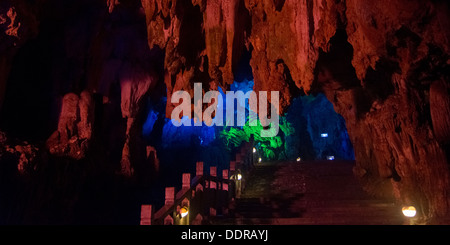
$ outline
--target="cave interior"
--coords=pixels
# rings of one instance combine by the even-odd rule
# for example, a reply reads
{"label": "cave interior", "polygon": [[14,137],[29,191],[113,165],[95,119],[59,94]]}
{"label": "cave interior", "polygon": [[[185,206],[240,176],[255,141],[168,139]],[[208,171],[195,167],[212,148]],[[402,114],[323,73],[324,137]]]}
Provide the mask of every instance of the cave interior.
{"label": "cave interior", "polygon": [[[386,1],[276,1],[243,1],[122,0],[8,1],[0,3],[0,195],[0,224],[138,224],[141,203],[163,206],[164,186],[181,186],[181,173],[195,173],[195,162],[204,162],[205,167],[218,166],[219,172],[227,167],[242,144],[254,138],[254,146],[263,162],[284,161],[352,161],[354,175],[369,195],[395,198],[400,203],[421,206],[421,214],[425,223],[448,216],[450,211],[450,184],[449,171],[450,145],[449,6],[445,1],[417,1],[395,0],[391,7]],[[249,126],[249,101],[244,102],[247,124],[243,126],[174,126],[170,116],[175,107],[170,100],[175,91],[182,90],[193,94],[194,83],[201,83],[204,91],[219,91],[224,98],[227,91],[280,91],[279,132],[275,137],[260,137],[261,125]],[[194,124],[192,115],[182,117]]]}

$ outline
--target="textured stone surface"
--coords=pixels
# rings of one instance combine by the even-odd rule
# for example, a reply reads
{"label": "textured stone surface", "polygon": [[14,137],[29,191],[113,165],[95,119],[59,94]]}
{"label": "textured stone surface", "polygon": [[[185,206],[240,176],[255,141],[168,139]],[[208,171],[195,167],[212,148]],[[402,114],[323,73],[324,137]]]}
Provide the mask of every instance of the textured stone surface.
{"label": "textured stone surface", "polygon": [[251,34],[249,41],[253,47],[251,64],[254,75],[256,91],[280,91],[280,95],[282,109],[288,105],[292,97],[291,89],[296,86],[309,93],[314,77],[315,65],[319,55],[319,48],[326,50],[327,41],[335,34],[339,12],[339,5],[332,1],[291,1],[287,0],[282,7],[276,7],[273,1],[246,1],[246,6],[251,16]]}
{"label": "textured stone surface", "polygon": [[[78,159],[85,155],[96,132],[102,149],[97,153],[120,167],[122,174],[129,176],[138,169],[138,161],[146,161],[146,149],[141,138],[142,117],[146,116],[145,104],[152,96],[170,96],[175,90],[185,90],[193,94],[193,82],[201,82],[205,91],[221,87],[226,91],[234,79],[236,67],[244,50],[251,52],[250,62],[256,91],[276,90],[281,92],[282,113],[298,93],[323,92],[346,122],[346,126],[355,151],[356,165],[354,169],[366,191],[375,195],[397,197],[400,203],[420,206],[420,212],[426,219],[444,215],[450,211],[450,185],[448,165],[449,147],[449,7],[446,1],[397,0],[393,1],[350,0],[344,1],[321,0],[303,1],[206,0],[72,1],[64,6],[51,0],[43,0],[30,4],[23,1],[1,1],[0,9],[0,106],[8,104],[8,109],[0,121],[11,120],[12,127],[17,124],[24,128],[30,127],[28,113],[36,120],[44,118],[43,125],[55,125],[56,130],[47,142],[51,153]],[[46,47],[31,59],[24,54],[16,55],[28,41],[29,49]],[[14,77],[10,73],[15,57],[18,65],[26,64],[33,69],[16,68]],[[39,109],[42,113],[31,114],[39,102],[54,109]],[[47,28],[35,42],[29,41],[38,34],[38,26]],[[23,82],[18,74],[27,74],[36,80]],[[174,105],[167,103],[166,115],[170,115]],[[100,106],[93,117],[92,104]],[[39,59],[45,54],[45,63]],[[62,106],[59,100],[64,94]],[[100,125],[97,131],[93,125]]]}
{"label": "textured stone surface", "polygon": [[[447,133],[445,129],[448,122],[444,107],[448,97],[444,90],[437,95],[434,89],[430,90],[430,85],[437,78],[445,81],[432,87],[448,85],[448,74],[443,71],[448,68],[448,5],[442,2],[404,1],[348,1],[344,2],[328,1],[250,1],[244,1],[251,27],[244,31],[244,44],[252,53],[251,64],[255,81],[255,91],[276,90],[281,92],[282,111],[291,102],[294,86],[306,92],[316,89],[323,91],[346,121],[349,136],[355,148],[356,165],[355,172],[360,178],[366,190],[374,195],[395,196],[403,203],[415,203],[423,208],[422,214],[427,217],[445,214],[449,209],[449,186],[448,163],[445,150],[448,145],[439,142],[445,141]],[[185,21],[176,7],[181,1],[175,1],[171,6],[165,1],[158,1],[156,5],[143,0],[146,11],[150,47],[156,45],[166,49],[166,82],[169,97],[172,90],[184,89],[191,92],[192,83],[200,78],[197,72],[205,69],[205,57],[207,57],[208,76],[202,82],[214,81],[212,87],[219,85],[225,87],[231,78],[229,66],[233,66],[233,51],[236,47],[230,44],[243,30],[232,26],[240,10],[235,1],[216,1],[194,2],[194,13],[203,15],[204,39],[202,34],[188,40],[198,41],[190,47],[199,55],[193,59],[184,52],[182,42],[186,37],[182,31]],[[336,36],[338,30],[347,32],[342,41],[350,46],[350,52],[333,50],[332,37]]]}
{"label": "textured stone surface", "polygon": [[[446,156],[447,145],[441,143],[446,134],[442,128],[448,123],[447,110],[443,108],[448,101],[447,93],[444,88],[437,95],[434,87],[448,87],[448,73],[443,72],[448,66],[448,20],[442,16],[447,15],[448,9],[443,3],[434,3],[419,1],[395,1],[388,4],[382,1],[346,1],[346,12],[348,41],[352,46],[353,57],[351,63],[360,83],[350,83],[343,78],[342,71],[334,71],[329,67],[337,65],[338,57],[330,53],[330,60],[337,60],[328,64],[328,71],[323,71],[318,75],[326,81],[322,86],[337,111],[345,118],[350,137],[355,149],[356,165],[354,171],[361,180],[366,190],[376,195],[394,195],[404,204],[410,203],[422,207],[421,214],[427,217],[444,214],[449,211],[449,183],[448,160]],[[447,80],[447,82],[435,82],[435,78]]]}
{"label": "textured stone surface", "polygon": [[141,113],[143,113],[142,109],[142,105],[146,95],[149,93],[151,87],[155,85],[156,81],[152,76],[145,71],[137,70],[130,65],[126,67],[122,73],[120,81],[121,87],[121,106],[122,116],[127,119],[126,140],[122,150],[121,171],[125,176],[132,176],[134,172],[132,161],[133,157],[135,161],[139,161],[136,156],[132,156],[134,148],[138,147],[141,152],[144,150],[144,145],[137,142],[141,142],[141,133],[140,126],[136,121],[136,117]]}
{"label": "textured stone surface", "polygon": [[94,121],[93,122],[94,107],[92,95],[89,92],[85,91],[79,96],[73,93],[70,93],[64,96],[57,131],[54,132],[47,141],[47,146],[50,152],[50,153],[61,156],[67,156],[76,159],[81,159],[85,157],[88,150],[91,138],[93,125]]}
{"label": "textured stone surface", "polygon": [[434,81],[430,86],[430,110],[434,135],[436,136],[436,138],[440,143],[450,145],[450,84],[447,82],[441,80],[439,81]]}
{"label": "textured stone surface", "polygon": [[5,133],[0,131],[0,159],[5,158],[10,158],[14,159],[14,163],[16,166],[18,172],[22,174],[25,173],[29,173],[36,170],[36,163],[35,161],[38,157],[40,151],[39,148],[25,141],[21,142],[17,142],[12,141],[8,142],[9,141]]}

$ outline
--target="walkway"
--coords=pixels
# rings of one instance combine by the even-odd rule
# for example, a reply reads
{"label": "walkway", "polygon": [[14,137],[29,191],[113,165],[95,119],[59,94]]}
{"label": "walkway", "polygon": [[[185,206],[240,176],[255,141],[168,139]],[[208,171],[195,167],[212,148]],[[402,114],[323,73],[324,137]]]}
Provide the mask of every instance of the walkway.
{"label": "walkway", "polygon": [[245,190],[240,199],[236,199],[234,218],[218,219],[213,224],[263,224],[286,225],[338,225],[342,224],[355,225],[366,224],[395,225],[404,223],[404,219],[399,208],[391,201],[371,198],[364,192],[353,176],[352,171],[353,162],[333,161],[322,161],[318,162],[283,162],[258,164],[253,171],[252,176],[246,184]]}

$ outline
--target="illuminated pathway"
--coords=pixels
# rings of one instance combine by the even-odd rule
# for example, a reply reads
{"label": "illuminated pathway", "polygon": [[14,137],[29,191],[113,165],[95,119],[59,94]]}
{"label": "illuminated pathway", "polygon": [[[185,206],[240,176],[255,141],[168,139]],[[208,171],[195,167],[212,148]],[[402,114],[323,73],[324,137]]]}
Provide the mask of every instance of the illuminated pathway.
{"label": "illuminated pathway", "polygon": [[284,162],[259,164],[254,171],[241,198],[236,201],[234,218],[218,219],[215,224],[277,224],[284,225],[317,224],[348,224],[352,225],[365,224],[403,224],[405,220],[401,213],[401,209],[392,202],[387,200],[373,199],[364,193],[352,174],[353,162],[329,161],[319,162]]}

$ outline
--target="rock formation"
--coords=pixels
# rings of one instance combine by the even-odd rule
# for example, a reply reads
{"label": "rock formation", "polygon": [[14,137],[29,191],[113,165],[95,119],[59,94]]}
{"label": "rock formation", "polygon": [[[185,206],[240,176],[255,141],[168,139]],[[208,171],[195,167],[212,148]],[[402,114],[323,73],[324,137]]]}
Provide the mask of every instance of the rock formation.
{"label": "rock formation", "polygon": [[[422,207],[421,213],[426,217],[437,215],[443,215],[449,211],[449,199],[448,144],[438,142],[441,135],[445,135],[438,125],[448,123],[447,110],[443,108],[448,102],[448,94],[445,90],[446,85],[448,91],[448,73],[443,72],[448,68],[448,19],[442,17],[448,15],[448,7],[443,3],[397,1],[391,4],[367,1],[346,1],[346,30],[348,41],[353,46],[353,58],[351,62],[360,83],[349,86],[346,81],[342,80],[337,71],[325,83],[324,90],[334,105],[337,112],[345,118],[350,137],[355,148],[356,165],[355,172],[369,192],[377,194],[387,194],[391,192],[404,204],[412,204]],[[434,86],[444,87],[439,95],[435,94]],[[435,119],[438,110],[442,116]]]}
{"label": "rock formation", "polygon": [[22,174],[27,172],[31,172],[36,169],[36,164],[35,160],[39,157],[39,152],[40,152],[39,148],[25,141],[21,142],[8,142],[8,138],[7,138],[6,134],[0,131],[0,159],[8,157],[13,158],[17,165],[17,171]]}
{"label": "rock formation", "polygon": [[51,154],[62,156],[67,156],[76,159],[81,159],[85,157],[89,148],[89,146],[92,134],[94,120],[94,105],[92,96],[89,92],[85,91],[79,96],[73,93],[66,94],[63,99],[61,112],[59,117],[58,128],[50,137],[47,141],[47,146]]}
{"label": "rock formation", "polygon": [[[440,2],[406,1],[399,0],[389,4],[383,1],[250,1],[192,1],[193,6],[181,1],[142,1],[147,18],[148,39],[150,48],[156,45],[165,50],[166,83],[169,97],[172,90],[184,89],[190,91],[192,84],[207,67],[209,78],[201,82],[212,82],[211,89],[218,85],[225,87],[233,80],[232,73],[235,58],[244,46],[252,53],[251,64],[255,81],[255,90],[276,90],[281,92],[283,109],[289,104],[292,96],[292,87],[296,86],[306,92],[323,91],[346,121],[350,137],[355,148],[356,165],[355,172],[368,192],[378,195],[395,195],[403,204],[412,203],[422,207],[422,215],[429,217],[446,214],[450,207],[448,164],[448,144],[443,143],[447,138],[448,90],[448,73],[443,72],[448,68],[448,5]],[[203,15],[203,19],[198,20],[204,29],[199,31],[194,28],[187,35],[182,29],[188,25],[184,19],[188,13],[187,8],[196,16]],[[334,51],[344,57],[333,56],[333,45],[332,38],[339,39],[352,46],[348,53]],[[183,40],[188,39],[194,41],[189,51],[198,54],[193,60],[186,52]],[[339,70],[329,66],[344,68]]]}
{"label": "rock formation", "polygon": [[[7,121],[10,129],[27,117],[23,107],[17,107],[17,101],[41,101],[47,96],[50,109],[42,109],[46,126],[56,125],[46,144],[53,155],[81,159],[86,158],[94,140],[102,143],[102,157],[119,162],[121,174],[130,177],[149,156],[141,137],[142,122],[147,115],[146,106],[152,98],[166,96],[169,102],[173,91],[186,90],[193,96],[193,82],[201,82],[205,91],[221,88],[226,91],[233,82],[242,53],[251,52],[250,64],[253,74],[255,91],[280,91],[281,106],[280,113],[284,113],[294,97],[300,94],[324,93],[335,109],[345,120],[349,137],[354,147],[356,162],[354,172],[367,192],[381,196],[395,196],[400,203],[420,206],[420,214],[426,220],[450,214],[450,188],[449,163],[450,152],[449,17],[449,4],[444,1],[401,0],[389,1],[354,0],[339,1],[331,0],[270,0],[266,1],[246,0],[122,0],[70,1],[70,8],[57,5],[55,0],[41,0],[32,5],[21,1],[3,1],[0,6],[0,107],[3,111],[0,122]],[[13,59],[26,60],[26,56],[18,57],[17,53],[25,43],[38,35],[39,44],[56,51],[48,55],[49,74],[36,82],[48,94],[26,91],[32,98],[23,98],[17,72],[11,72]],[[167,102],[166,114],[169,118],[174,105]],[[53,34],[47,30],[54,27],[59,31]],[[24,87],[32,87],[33,83],[24,83]],[[66,20],[59,25],[51,25],[61,20]]]}

